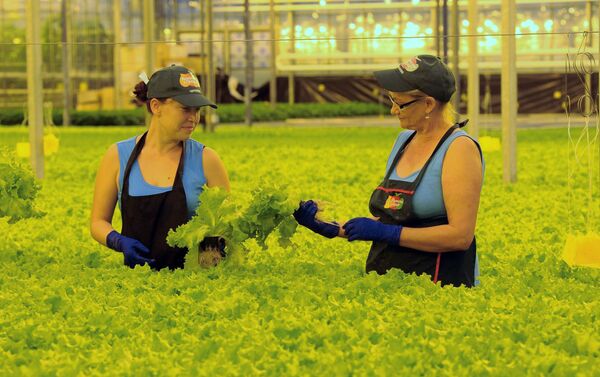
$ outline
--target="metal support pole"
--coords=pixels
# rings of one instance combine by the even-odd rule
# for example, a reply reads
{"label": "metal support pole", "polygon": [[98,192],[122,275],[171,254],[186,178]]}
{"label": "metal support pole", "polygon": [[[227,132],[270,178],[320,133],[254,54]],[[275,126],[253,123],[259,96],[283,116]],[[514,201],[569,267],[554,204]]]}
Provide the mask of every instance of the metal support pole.
{"label": "metal support pole", "polygon": [[440,57],[440,0],[436,0],[435,8],[434,6],[431,11],[432,28],[434,32],[434,37],[435,44],[436,56]]}
{"label": "metal support pole", "polygon": [[[154,0],[144,0],[143,24],[146,62],[146,71],[148,76],[150,77],[154,71],[155,61],[155,49],[153,44],[154,38],[155,7]],[[150,115],[147,111],[146,113],[145,122],[148,127],[150,124]]]}
{"label": "metal support pole", "polygon": [[206,1],[202,0],[198,2],[200,3],[199,10],[199,17],[200,25],[199,23],[200,39],[200,47],[199,45],[200,53],[200,62],[201,74],[199,78],[202,88],[206,89],[207,85],[207,73],[206,48],[206,30],[205,25],[206,21],[204,9],[205,9],[205,2]]}
{"label": "metal support pole", "polygon": [[252,106],[251,97],[253,81],[253,53],[252,32],[250,28],[250,17],[249,0],[244,0],[244,12],[243,16],[244,32],[246,43],[246,72],[244,93],[245,105],[245,123],[248,127],[252,125]]}
{"label": "metal support pole", "polygon": [[452,23],[452,35],[453,33],[452,42],[453,53],[452,58],[452,67],[454,75],[456,79],[456,91],[454,95],[453,102],[456,113],[455,116],[455,122],[459,122],[459,118],[461,99],[461,80],[459,66],[459,52],[460,44],[459,35],[460,31],[459,26],[459,11],[458,0],[453,0]]}
{"label": "metal support pole", "polygon": [[43,136],[43,95],[42,91],[43,87],[42,76],[42,51],[40,41],[40,4],[39,0],[27,0],[26,12],[27,24],[27,45],[26,49],[27,59],[27,77],[28,99],[28,120],[29,130],[30,156],[31,165],[36,177],[40,179],[44,178],[44,159]]}
{"label": "metal support pole", "polygon": [[448,0],[443,0],[442,11],[442,41],[443,59],[445,63],[448,63],[448,4]]}
{"label": "metal support pole", "polygon": [[[122,86],[122,79],[121,75],[122,69],[121,48],[120,44],[122,40],[121,33],[121,0],[113,0],[113,23],[114,35],[113,58],[114,93],[114,108],[119,110],[122,106],[121,94]],[[151,72],[147,73],[151,75]]]}
{"label": "metal support pole", "polygon": [[272,106],[276,106],[277,96],[277,70],[276,63],[277,47],[276,38],[277,40],[276,30],[278,30],[276,23],[276,17],[279,16],[275,13],[274,0],[269,0],[270,24],[271,46],[271,70],[269,90],[270,98],[270,102]]}
{"label": "metal support pole", "polygon": [[[206,0],[206,5],[205,12],[207,31],[207,68],[206,93],[209,99],[214,102],[216,97],[215,82],[214,52],[213,45],[213,23],[212,0]],[[213,132],[215,126],[213,120],[213,112],[211,107],[205,107],[206,115],[206,127],[209,132]]]}
{"label": "metal support pole", "polygon": [[144,10],[143,14],[144,32],[145,54],[146,60],[146,71],[149,77],[153,73],[155,65],[155,47],[153,43],[155,38],[154,34],[155,12],[155,7],[154,0],[144,0]]}
{"label": "metal support pole", "polygon": [[469,38],[468,77],[468,117],[470,121],[468,125],[470,135],[477,140],[479,137],[480,87],[478,63],[478,38],[474,35],[477,35],[478,17],[478,7],[477,0],[469,0],[468,7],[469,32],[470,36]]}
{"label": "metal support pole", "polygon": [[517,96],[516,52],[515,31],[516,13],[515,0],[502,0],[501,6],[502,20],[502,59],[501,84],[501,103],[502,133],[503,161],[503,180],[507,183],[512,183],[517,181],[517,136],[516,132]]}
{"label": "metal support pole", "polygon": [[[296,33],[295,28],[295,15],[293,11],[288,11],[288,23],[290,26],[290,43],[288,52],[293,53],[295,52]],[[288,73],[288,104],[295,104],[295,81],[293,73]],[[289,61],[293,66],[294,60]]]}
{"label": "metal support pole", "polygon": [[64,87],[63,110],[63,126],[66,127],[70,125],[70,117],[72,106],[72,91],[70,75],[71,67],[71,60],[70,29],[69,4],[69,0],[62,0],[61,6],[62,20],[62,60],[63,82]]}

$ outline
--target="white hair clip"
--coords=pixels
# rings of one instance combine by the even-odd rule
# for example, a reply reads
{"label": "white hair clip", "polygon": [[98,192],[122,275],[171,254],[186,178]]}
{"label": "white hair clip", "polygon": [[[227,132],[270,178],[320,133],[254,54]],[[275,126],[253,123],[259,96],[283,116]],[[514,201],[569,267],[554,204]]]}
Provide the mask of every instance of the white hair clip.
{"label": "white hair clip", "polygon": [[147,76],[146,72],[142,72],[138,77],[146,84],[148,84],[149,80],[148,76]]}

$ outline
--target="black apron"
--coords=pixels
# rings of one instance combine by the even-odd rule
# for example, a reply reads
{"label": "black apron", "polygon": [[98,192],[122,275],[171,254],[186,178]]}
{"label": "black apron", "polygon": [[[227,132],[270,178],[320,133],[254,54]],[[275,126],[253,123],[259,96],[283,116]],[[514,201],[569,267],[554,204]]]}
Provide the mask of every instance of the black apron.
{"label": "black apron", "polygon": [[187,249],[170,247],[165,240],[170,229],[174,229],[188,221],[186,197],[182,182],[183,164],[185,153],[185,141],[184,143],[172,190],[164,193],[144,196],[129,196],[129,177],[133,164],[138,157],[145,143],[147,131],[142,136],[136,145],[128,161],[123,177],[123,183],[121,199],[122,227],[122,235],[140,240],[150,251],[150,257],[156,261],[152,268],[158,270],[166,267],[170,269],[183,268],[184,260]]}
{"label": "black apron", "polygon": [[[385,274],[390,268],[398,268],[407,273],[426,274],[430,275],[434,283],[440,282],[442,286],[449,284],[456,286],[464,285],[472,288],[474,281],[474,273],[476,253],[475,237],[467,250],[452,251],[439,253],[422,251],[397,245],[393,245],[382,242],[373,242],[366,263],[366,272],[375,271],[380,275]],[[378,217],[382,223],[417,228],[449,224],[446,216],[424,219],[417,218],[413,210],[413,198],[416,190],[424,176],[430,162],[443,143],[452,133],[456,129],[465,125],[466,121],[450,127],[441,139],[432,154],[423,167],[414,182],[397,181],[389,178],[401,157],[406,147],[416,133],[413,133],[399,149],[382,183],[374,191],[370,199],[369,208],[373,216]]]}

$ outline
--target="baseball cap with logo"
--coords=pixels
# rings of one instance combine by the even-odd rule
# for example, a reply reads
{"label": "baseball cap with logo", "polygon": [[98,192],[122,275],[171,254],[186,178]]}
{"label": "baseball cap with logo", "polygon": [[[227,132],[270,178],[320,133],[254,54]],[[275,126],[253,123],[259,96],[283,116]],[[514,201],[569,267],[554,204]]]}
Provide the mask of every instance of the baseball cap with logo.
{"label": "baseball cap with logo", "polygon": [[375,77],[381,86],[387,90],[395,92],[404,92],[417,89],[430,96],[442,102],[448,102],[452,96],[456,89],[455,82],[455,78],[453,74],[440,58],[432,55],[418,55],[399,65],[399,68],[376,71],[374,73]]}
{"label": "baseball cap with logo", "polygon": [[172,65],[158,70],[151,76],[147,84],[148,88],[147,94],[147,98],[170,98],[180,103],[185,106],[194,107],[210,106],[216,109],[218,107],[202,94],[200,84],[195,74],[191,71],[183,66]]}

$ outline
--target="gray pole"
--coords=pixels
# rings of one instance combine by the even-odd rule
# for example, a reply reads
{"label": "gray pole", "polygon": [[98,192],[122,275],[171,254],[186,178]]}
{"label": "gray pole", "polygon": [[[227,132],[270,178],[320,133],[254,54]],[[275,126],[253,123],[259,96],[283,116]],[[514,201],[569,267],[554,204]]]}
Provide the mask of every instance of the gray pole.
{"label": "gray pole", "polygon": [[154,0],[144,0],[144,11],[143,15],[144,31],[145,55],[146,59],[146,71],[149,77],[150,77],[154,70],[155,62],[155,49],[153,44],[154,40],[155,7]]}
{"label": "gray pole", "polygon": [[27,22],[27,33],[26,37],[27,41],[27,77],[28,99],[28,122],[29,128],[30,158],[33,171],[38,179],[44,178],[44,160],[43,137],[43,95],[42,91],[43,87],[42,76],[42,53],[40,41],[40,4],[39,0],[27,0],[26,12]]}
{"label": "gray pole", "polygon": [[459,11],[458,0],[453,0],[452,25],[453,41],[452,46],[453,48],[452,65],[453,72],[456,79],[456,91],[454,95],[453,102],[456,111],[455,118],[455,122],[459,122],[459,118],[461,99],[461,85],[459,63],[459,35],[460,31],[459,26]]}
{"label": "gray pole", "polygon": [[[154,24],[155,20],[154,11],[154,0],[144,0],[143,24],[145,48],[146,66],[146,72],[149,78],[151,76],[154,70],[155,60],[155,49],[153,44],[154,38]],[[150,116],[146,111],[146,125],[149,126]]]}
{"label": "gray pole", "polygon": [[469,41],[468,78],[468,104],[469,132],[473,138],[478,139],[479,137],[479,125],[480,93],[479,89],[480,83],[479,79],[478,58],[478,39],[475,35],[477,34],[478,18],[478,7],[477,0],[469,0],[468,6],[469,34],[470,34]]}
{"label": "gray pole", "polygon": [[[213,44],[213,23],[212,0],[206,0],[206,13],[205,11],[207,30],[207,78],[206,82],[207,84],[206,92],[209,99],[214,102],[216,94],[215,85],[214,53]],[[206,122],[208,131],[213,132],[215,126],[212,117],[212,108],[206,106]]]}
{"label": "gray pole", "polygon": [[[288,22],[290,26],[290,39],[288,52],[295,53],[295,44],[296,40],[295,33],[295,15],[293,11],[288,11]],[[291,71],[288,75],[288,104],[294,104],[295,100],[295,79],[294,75]],[[295,63],[294,60],[289,61],[292,65]]]}
{"label": "gray pole", "polygon": [[[121,34],[121,0],[113,0],[113,23],[114,35],[113,58],[114,95],[114,108],[119,110],[122,106],[121,93],[122,85],[121,70],[122,72],[121,55],[121,48],[120,43],[122,39]],[[148,75],[152,74],[148,71]]]}
{"label": "gray pole", "polygon": [[64,88],[63,117],[63,126],[66,127],[70,125],[70,116],[72,104],[72,92],[70,76],[71,67],[70,40],[70,28],[69,5],[68,0],[62,0],[61,8],[62,18],[62,64]]}
{"label": "gray pole", "polygon": [[507,183],[512,183],[517,181],[517,154],[516,146],[517,142],[516,125],[517,103],[516,49],[515,36],[515,21],[516,17],[515,4],[515,0],[502,0],[501,6],[502,20],[502,32],[505,36],[502,37],[502,60],[501,83],[501,108],[502,130],[503,166],[503,180]]}
{"label": "gray pole", "polygon": [[276,62],[277,48],[276,37],[277,39],[276,30],[276,16],[278,19],[278,15],[275,13],[274,0],[269,0],[270,24],[271,46],[271,73],[269,90],[270,96],[270,102],[272,106],[276,106],[277,96],[277,71]]}
{"label": "gray pole", "polygon": [[250,27],[250,17],[249,0],[244,0],[244,12],[243,16],[244,32],[246,43],[246,72],[244,93],[245,101],[245,125],[252,126],[252,106],[251,97],[253,81],[253,52],[252,33]]}
{"label": "gray pole", "polygon": [[435,42],[436,56],[440,57],[440,0],[436,0],[436,4],[435,6],[431,11],[431,17],[433,21],[432,24],[434,32]]}
{"label": "gray pole", "polygon": [[442,41],[443,59],[445,63],[448,63],[448,5],[447,0],[443,0],[442,11]]}

